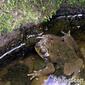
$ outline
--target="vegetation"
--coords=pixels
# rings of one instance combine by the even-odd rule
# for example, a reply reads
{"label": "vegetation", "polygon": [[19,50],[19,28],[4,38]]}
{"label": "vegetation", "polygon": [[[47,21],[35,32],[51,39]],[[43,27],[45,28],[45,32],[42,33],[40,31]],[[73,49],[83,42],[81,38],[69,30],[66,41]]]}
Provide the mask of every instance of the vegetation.
{"label": "vegetation", "polygon": [[72,5],[78,5],[85,6],[85,0],[68,0],[68,3]]}
{"label": "vegetation", "polygon": [[[51,18],[54,13],[55,15],[56,10],[58,10],[60,6],[65,0],[0,0],[0,32],[6,32],[11,31],[15,28],[18,28],[21,24],[28,23],[39,23],[43,21],[47,21],[47,18],[48,20],[50,16]],[[73,5],[77,4],[81,4],[84,5],[85,1],[85,0],[66,0],[69,4]]]}
{"label": "vegetation", "polygon": [[28,22],[28,23],[32,23],[30,22],[37,24],[35,23],[39,23],[43,21],[44,20],[46,20],[53,15],[56,11],[56,9],[58,9],[62,1],[63,0],[0,0],[0,31],[4,32],[11,31],[15,28],[18,28],[16,27],[20,26],[20,24]]}

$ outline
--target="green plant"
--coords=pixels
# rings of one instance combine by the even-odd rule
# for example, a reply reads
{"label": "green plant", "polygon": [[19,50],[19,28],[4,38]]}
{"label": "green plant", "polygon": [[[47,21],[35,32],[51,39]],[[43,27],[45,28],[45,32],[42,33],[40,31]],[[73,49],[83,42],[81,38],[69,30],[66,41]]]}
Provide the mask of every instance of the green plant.
{"label": "green plant", "polygon": [[56,10],[60,7],[60,3],[61,4],[63,0],[1,0],[0,3],[2,3],[0,6],[0,13],[1,11],[0,16],[0,31],[2,31],[2,32],[6,29],[7,31],[11,31],[15,28],[19,28],[17,27],[21,25],[21,24],[28,23],[32,23],[30,22],[37,24],[35,23],[39,23],[45,21],[54,14],[55,14]]}

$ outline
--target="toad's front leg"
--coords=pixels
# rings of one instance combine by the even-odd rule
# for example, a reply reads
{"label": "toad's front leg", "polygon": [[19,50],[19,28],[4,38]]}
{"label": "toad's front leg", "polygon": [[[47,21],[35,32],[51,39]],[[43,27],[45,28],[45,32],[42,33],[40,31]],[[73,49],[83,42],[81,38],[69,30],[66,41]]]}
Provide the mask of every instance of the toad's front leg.
{"label": "toad's front leg", "polygon": [[44,69],[37,71],[32,72],[34,73],[28,74],[27,75],[27,76],[31,76],[30,80],[31,78],[31,80],[36,77],[38,77],[44,75],[48,75],[54,73],[55,69],[53,64],[51,63],[47,63],[46,67]]}

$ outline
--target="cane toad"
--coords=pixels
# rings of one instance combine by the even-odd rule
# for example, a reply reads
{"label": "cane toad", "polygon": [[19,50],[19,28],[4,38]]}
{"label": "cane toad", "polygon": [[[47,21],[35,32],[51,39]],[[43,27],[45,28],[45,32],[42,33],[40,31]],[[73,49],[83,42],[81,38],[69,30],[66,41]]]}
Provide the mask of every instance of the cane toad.
{"label": "cane toad", "polygon": [[44,59],[47,64],[46,64],[47,66],[41,70],[37,71],[33,71],[35,72],[31,74],[28,74],[28,76],[32,76],[31,79],[35,77],[37,77],[41,75],[48,75],[55,72],[55,68],[53,64],[56,63],[58,67],[63,67],[63,70],[64,74],[68,76],[73,74],[77,74],[80,70],[83,64],[83,60],[78,56],[74,48],[74,45],[73,47],[74,43],[73,41],[72,43],[73,45],[71,45],[71,42],[69,40],[67,43],[67,39],[65,42],[65,37],[67,36],[61,37],[50,34],[45,34],[47,35],[43,35],[40,37],[41,39],[40,41],[36,43],[35,48],[36,51],[41,58]]}

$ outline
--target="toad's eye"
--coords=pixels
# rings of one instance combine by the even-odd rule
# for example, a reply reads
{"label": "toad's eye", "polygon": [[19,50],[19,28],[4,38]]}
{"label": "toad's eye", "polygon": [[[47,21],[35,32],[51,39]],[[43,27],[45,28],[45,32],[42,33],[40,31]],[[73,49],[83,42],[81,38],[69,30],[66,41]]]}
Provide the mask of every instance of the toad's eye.
{"label": "toad's eye", "polygon": [[41,48],[43,49],[40,49],[40,53],[45,54],[46,53],[46,49],[45,48]]}

